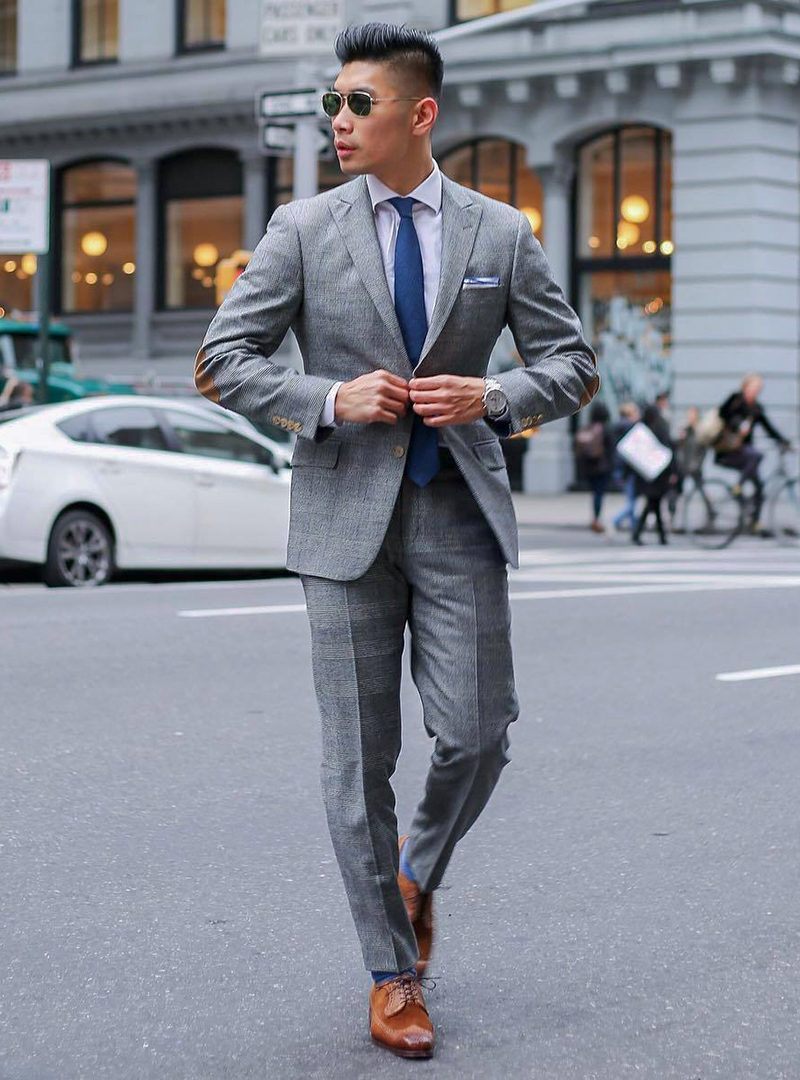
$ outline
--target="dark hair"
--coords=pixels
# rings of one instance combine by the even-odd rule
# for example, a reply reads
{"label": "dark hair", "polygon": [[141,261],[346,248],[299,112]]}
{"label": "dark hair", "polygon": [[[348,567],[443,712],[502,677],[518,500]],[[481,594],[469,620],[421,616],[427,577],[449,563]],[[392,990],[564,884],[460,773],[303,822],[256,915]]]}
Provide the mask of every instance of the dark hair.
{"label": "dark hair", "polygon": [[595,423],[599,422],[604,424],[609,421],[610,415],[606,405],[601,401],[593,402],[589,416],[590,423]]}
{"label": "dark hair", "polygon": [[385,62],[402,70],[427,88],[429,95],[439,101],[443,78],[443,60],[436,41],[427,32],[401,25],[374,22],[344,28],[337,36],[334,47],[336,55],[342,65],[359,60]]}

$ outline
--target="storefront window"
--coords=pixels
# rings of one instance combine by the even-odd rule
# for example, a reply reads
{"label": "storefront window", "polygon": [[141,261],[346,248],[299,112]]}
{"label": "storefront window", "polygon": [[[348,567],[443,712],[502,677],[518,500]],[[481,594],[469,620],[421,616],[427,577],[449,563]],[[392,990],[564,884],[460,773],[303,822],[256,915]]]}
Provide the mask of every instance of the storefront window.
{"label": "storefront window", "polygon": [[219,261],[229,258],[242,247],[244,209],[241,166],[236,153],[226,151],[196,150],[177,155],[162,162],[160,177],[161,209],[160,215],[164,249],[162,303],[168,309],[216,307],[215,278]]}
{"label": "storefront window", "polygon": [[181,48],[185,50],[223,47],[225,39],[226,5],[225,0],[181,0],[180,21],[180,35]]}
{"label": "storefront window", "polygon": [[15,73],[17,64],[17,0],[0,0],[0,75]]}
{"label": "storefront window", "polygon": [[35,276],[37,265],[37,258],[35,254],[27,253],[17,253],[13,254],[0,254],[0,317],[17,317],[33,310],[36,306],[34,295]]}
{"label": "storefront window", "polygon": [[454,0],[454,22],[461,22],[529,5],[532,0]]}
{"label": "storefront window", "polygon": [[669,133],[652,128],[628,127],[598,136],[577,151],[578,176],[575,234],[575,278],[578,294],[578,311],[587,334],[597,354],[601,377],[600,395],[615,418],[620,403],[628,399],[643,404],[672,387],[673,375],[670,355],[671,291],[670,256],[673,250],[671,231],[671,142]]}
{"label": "storefront window", "polygon": [[118,0],[74,0],[74,59],[76,64],[86,64],[113,61],[118,58]]}
{"label": "storefront window", "polygon": [[133,168],[123,163],[112,161],[101,161],[71,167],[62,172],[61,187],[62,204],[60,241],[61,257],[61,309],[66,312],[128,311],[133,309],[135,262],[136,175]]}
{"label": "storefront window", "polygon": [[508,140],[488,138],[476,140],[453,149],[438,158],[441,169],[448,177],[458,183],[472,188],[490,197],[517,207],[525,214],[537,236],[541,239],[543,201],[541,184],[535,172],[526,165],[524,147]]}

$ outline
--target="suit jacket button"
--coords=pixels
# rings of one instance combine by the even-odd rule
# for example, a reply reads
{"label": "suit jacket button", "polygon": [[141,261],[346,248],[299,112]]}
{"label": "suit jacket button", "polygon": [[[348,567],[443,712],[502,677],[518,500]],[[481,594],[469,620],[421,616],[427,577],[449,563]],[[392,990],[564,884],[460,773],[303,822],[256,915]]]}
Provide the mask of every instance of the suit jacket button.
{"label": "suit jacket button", "polygon": [[273,424],[278,425],[280,424],[280,417],[276,415],[275,414],[272,418],[272,420]]}
{"label": "suit jacket button", "polygon": [[302,424],[299,422],[295,422],[294,427],[295,432],[300,432],[302,429]]}
{"label": "suit jacket button", "polygon": [[393,448],[393,453],[395,457],[400,458],[404,456],[405,452],[405,448],[400,445],[395,445]]}

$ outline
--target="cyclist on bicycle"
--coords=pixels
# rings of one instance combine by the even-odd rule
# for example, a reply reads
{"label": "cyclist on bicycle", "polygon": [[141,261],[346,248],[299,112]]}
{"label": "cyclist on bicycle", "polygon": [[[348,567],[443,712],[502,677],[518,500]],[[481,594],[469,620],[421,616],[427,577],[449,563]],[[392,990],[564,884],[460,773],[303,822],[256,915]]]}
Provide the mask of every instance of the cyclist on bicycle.
{"label": "cyclist on bicycle", "polygon": [[764,455],[752,445],[753,428],[760,423],[770,437],[784,449],[790,448],[790,443],[771,423],[758,399],[764,382],[758,373],[750,373],[744,378],[740,390],[730,395],[720,407],[719,415],[725,425],[714,443],[715,460],[720,466],[740,470],[738,495],[745,480],[752,480],[755,490],[755,495],[751,528],[754,533],[762,532],[759,520],[763,503],[763,483],[758,469]]}

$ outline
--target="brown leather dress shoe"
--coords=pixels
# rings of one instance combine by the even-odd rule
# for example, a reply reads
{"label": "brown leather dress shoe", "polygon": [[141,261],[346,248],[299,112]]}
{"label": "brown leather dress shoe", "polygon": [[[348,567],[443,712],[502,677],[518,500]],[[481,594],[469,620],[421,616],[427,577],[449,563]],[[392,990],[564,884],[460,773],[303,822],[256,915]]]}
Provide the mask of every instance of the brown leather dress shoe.
{"label": "brown leather dress shoe", "polygon": [[373,1040],[400,1056],[410,1058],[427,1058],[433,1055],[435,1039],[433,1028],[424,1000],[418,977],[406,973],[379,985],[374,984],[370,993],[369,1008],[370,1031]]}
{"label": "brown leather dress shoe", "polygon": [[[398,875],[398,882],[408,915],[416,934],[419,956],[414,968],[420,977],[424,975],[431,955],[433,939],[433,893],[420,893],[417,883],[409,879],[400,871]],[[399,837],[399,849],[401,853],[404,844],[408,838],[407,834]]]}

